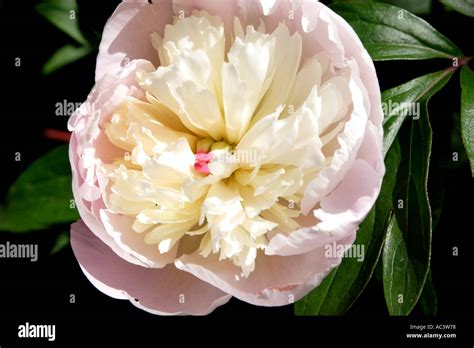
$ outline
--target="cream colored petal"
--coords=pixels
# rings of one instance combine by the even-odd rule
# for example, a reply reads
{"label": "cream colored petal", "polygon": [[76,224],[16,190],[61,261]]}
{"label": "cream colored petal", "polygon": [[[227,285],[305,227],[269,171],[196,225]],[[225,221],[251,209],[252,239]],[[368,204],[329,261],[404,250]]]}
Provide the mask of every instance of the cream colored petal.
{"label": "cream colored petal", "polygon": [[156,32],[152,32],[150,35],[150,39],[153,47],[157,52],[159,56],[160,64],[162,66],[168,66],[170,63],[167,54],[165,54],[163,47],[163,39],[161,35],[160,35]]}
{"label": "cream colored petal", "polygon": [[254,189],[248,186],[242,186],[239,188],[239,192],[242,198],[242,203],[245,213],[249,218],[253,218],[259,215],[261,211],[268,209],[276,203],[278,199],[278,197],[267,195],[269,194],[263,194],[256,196],[254,194]]}
{"label": "cream colored petal", "polygon": [[150,104],[144,103],[135,99],[131,98],[119,109],[114,114],[110,122],[105,125],[105,132],[109,140],[117,146],[127,151],[132,151],[136,146],[140,144],[144,151],[149,155],[156,153],[160,153],[167,145],[167,143],[174,142],[181,138],[185,138],[189,142],[190,146],[195,147],[197,139],[194,135],[187,133],[174,130],[164,125],[154,118],[154,111]]}
{"label": "cream colored petal", "polygon": [[[290,216],[291,210],[287,208],[277,204],[275,204],[268,210],[262,212],[261,215],[264,218],[277,224],[278,224],[278,228],[286,233],[290,233],[294,231],[300,227],[298,223]],[[299,211],[295,213],[299,215]]]}
{"label": "cream colored petal", "polygon": [[216,140],[220,140],[224,134],[224,129],[223,118],[221,115],[218,100],[209,88],[211,77],[211,64],[207,55],[203,50],[187,50],[177,58],[175,63],[167,67],[159,67],[155,72],[143,74],[139,77],[140,85],[162,103],[176,114],[187,128],[196,134],[202,137],[211,137]]}
{"label": "cream colored petal", "polygon": [[[228,54],[228,63],[224,63],[222,69],[223,99],[223,103],[225,114],[227,141],[232,144],[237,143],[246,131],[253,115],[259,103],[266,92],[271,82],[275,69],[274,57],[276,41],[275,37],[257,32],[252,27],[248,27],[245,38],[237,38],[231,48]],[[260,57],[256,61],[255,57]]]}
{"label": "cream colored petal", "polygon": [[173,223],[161,224],[149,232],[145,236],[145,242],[148,244],[155,244],[159,243],[159,249],[162,254],[170,250],[178,240],[188,232],[197,222],[197,220],[194,221],[190,221],[179,223]]}
{"label": "cream colored petal", "polygon": [[304,106],[288,117],[283,119],[276,119],[281,111],[281,108],[275,113],[265,117],[249,130],[237,147],[238,150],[242,150],[259,149],[258,167],[264,164],[271,164],[292,165],[302,167],[302,168],[320,166],[324,161],[324,157],[321,151],[322,144],[318,136],[318,128],[316,116],[311,110]]}
{"label": "cream colored petal", "polygon": [[319,90],[318,93],[321,99],[321,109],[320,116],[318,120],[319,130],[322,134],[328,127],[328,126],[341,120],[347,113],[352,100],[351,93],[349,89],[349,78],[344,76],[337,76],[330,79],[323,84]]}
{"label": "cream colored petal", "polygon": [[179,223],[191,221],[196,221],[199,217],[199,210],[197,206],[195,210],[191,211],[164,209],[145,209],[140,212],[136,217],[139,222],[143,224],[149,224],[147,225],[156,224]]}
{"label": "cream colored petal", "polygon": [[276,38],[275,49],[278,53],[275,58],[275,72],[270,86],[262,100],[261,105],[258,110],[252,121],[253,124],[263,117],[274,112],[278,106],[285,103],[289,95],[297,74],[300,64],[302,48],[301,37],[298,32],[290,36],[288,29],[285,25],[280,23],[276,30],[271,35]]}
{"label": "cream colored petal", "polygon": [[158,187],[168,187],[175,188],[180,187],[183,183],[194,175],[194,171],[193,167],[195,159],[194,154],[189,146],[188,142],[182,139],[174,143],[169,144],[165,150],[160,154],[148,159],[143,165],[143,173]]}
{"label": "cream colored petal", "polygon": [[267,190],[271,186],[276,183],[278,184],[281,182],[281,178],[285,173],[284,167],[279,169],[272,172],[266,173],[262,170],[260,171],[258,175],[249,182],[249,185],[255,189],[254,195],[256,196],[261,194]]}
{"label": "cream colored petal", "polygon": [[183,133],[187,133],[192,134],[184,125],[176,114],[149,93],[146,93],[146,98],[149,104],[145,103],[146,107],[150,109],[150,113],[156,121],[173,130]]}
{"label": "cream colored petal", "polygon": [[268,220],[266,220],[259,216],[255,216],[254,218],[246,218],[242,225],[250,234],[253,238],[254,238],[265,235],[267,232],[278,226],[278,224]]}
{"label": "cream colored petal", "polygon": [[233,230],[243,222],[245,218],[244,211],[241,204],[241,199],[237,186],[232,184],[226,185],[222,181],[211,186],[202,205],[201,212],[202,216],[206,218],[214,240],[223,234]]}
{"label": "cream colored petal", "polygon": [[187,232],[187,236],[188,235],[192,236],[201,235],[208,232],[209,231],[209,227],[206,223],[204,226],[198,229]]}
{"label": "cream colored petal", "polygon": [[328,67],[329,61],[323,52],[309,59],[303,66],[298,73],[286,102],[287,108],[283,114],[287,115],[299,109],[308,98],[315,86],[317,87],[321,85],[323,75]]}

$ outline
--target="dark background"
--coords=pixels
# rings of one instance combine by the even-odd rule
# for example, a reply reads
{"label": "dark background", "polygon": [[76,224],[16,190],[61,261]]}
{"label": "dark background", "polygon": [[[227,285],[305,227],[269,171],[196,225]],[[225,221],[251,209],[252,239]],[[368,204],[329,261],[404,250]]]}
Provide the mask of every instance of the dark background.
{"label": "dark background", "polygon": [[[409,318],[390,318],[386,309],[381,283],[374,277],[362,295],[344,318],[293,318],[293,306],[270,308],[252,306],[235,299],[214,311],[208,318],[160,318],[137,309],[127,301],[114,300],[96,290],[83,275],[69,246],[54,256],[49,255],[57,233],[69,230],[68,226],[57,226],[50,230],[21,234],[0,233],[0,242],[39,243],[39,262],[32,263],[27,260],[0,260],[0,344],[15,341],[17,326],[24,321],[59,324],[58,338],[68,341],[67,335],[74,335],[69,341],[88,341],[88,333],[107,329],[106,333],[98,339],[109,343],[108,335],[113,334],[126,340],[160,334],[160,340],[175,340],[166,331],[178,327],[185,329],[180,340],[194,340],[198,338],[205,342],[217,341],[220,334],[243,342],[249,329],[261,339],[280,334],[279,330],[292,330],[293,338],[318,337],[324,341],[364,342],[383,339],[395,343],[401,340],[408,324],[423,322],[460,323],[459,335],[472,338],[474,303],[472,236],[473,188],[468,162],[452,163],[452,151],[464,151],[452,143],[452,137],[461,137],[453,113],[459,113],[460,86],[457,73],[442,91],[433,97],[429,105],[430,117],[434,131],[429,189],[434,209],[442,203],[442,213],[433,234],[432,271],[439,305],[438,318],[425,318],[418,305]],[[31,162],[61,143],[44,137],[43,132],[45,128],[66,129],[67,117],[55,117],[55,104],[65,99],[69,102],[83,102],[94,82],[95,53],[46,77],[41,74],[41,67],[58,48],[73,41],[40,16],[34,9],[35,1],[0,1],[0,96],[0,202],[16,178]],[[468,56],[474,55],[472,36],[474,29],[474,19],[452,12],[447,12],[440,3],[434,0],[431,15],[425,17],[433,26],[450,39]],[[421,75],[448,67],[451,62],[444,60],[392,62],[375,63],[382,91]],[[82,31],[89,38],[97,40],[107,19],[120,1],[79,1],[79,20]],[[331,335],[331,328],[344,327],[345,335]],[[76,294],[76,304],[69,304],[69,294]],[[22,157],[20,163],[14,160],[14,152],[20,152]],[[459,256],[452,257],[453,246],[459,247]],[[15,67],[15,57],[21,58],[21,67]]]}

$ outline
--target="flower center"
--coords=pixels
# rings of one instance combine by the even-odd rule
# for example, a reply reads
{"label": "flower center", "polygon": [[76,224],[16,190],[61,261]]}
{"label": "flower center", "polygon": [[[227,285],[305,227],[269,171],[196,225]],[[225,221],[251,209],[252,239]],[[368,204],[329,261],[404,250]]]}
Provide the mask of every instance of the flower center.
{"label": "flower center", "polygon": [[211,162],[211,161],[213,157],[211,153],[206,152],[203,150],[198,151],[195,156],[194,169],[198,172],[206,175],[210,174],[210,169],[209,171],[208,163]]}

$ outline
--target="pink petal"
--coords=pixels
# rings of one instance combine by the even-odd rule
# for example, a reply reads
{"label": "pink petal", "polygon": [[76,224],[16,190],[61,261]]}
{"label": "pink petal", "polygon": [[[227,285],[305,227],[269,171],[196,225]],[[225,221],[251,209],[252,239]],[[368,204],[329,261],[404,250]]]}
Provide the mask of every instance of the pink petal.
{"label": "pink petal", "polygon": [[232,297],[186,272],[179,271],[173,265],[169,265],[162,269],[154,269],[137,266],[125,261],[119,257],[106,245],[91,232],[81,220],[71,226],[71,245],[81,267],[91,282],[101,291],[110,296],[123,299],[128,298],[134,305],[151,313],[160,315],[181,314],[204,315],[209,313],[219,306],[224,304]]}
{"label": "pink petal", "polygon": [[[303,214],[308,214],[311,209],[326,196],[335,189],[335,188],[344,178],[356,158],[357,152],[363,139],[368,120],[367,109],[365,108],[363,94],[360,89],[360,83],[357,83],[357,76],[353,74],[349,86],[352,95],[353,109],[348,121],[345,123],[343,131],[338,135],[333,146],[338,146],[333,155],[332,161],[328,167],[323,168],[316,178],[306,187],[301,204]],[[322,151],[325,152],[325,146]]]}
{"label": "pink petal", "polygon": [[136,232],[132,228],[135,218],[123,215],[111,213],[108,209],[100,209],[100,220],[106,231],[113,239],[118,247],[141,262],[140,265],[145,267],[162,268],[168,264],[174,262],[179,244],[178,242],[168,253],[161,254],[158,250],[157,246],[148,244],[145,243],[144,235]]}
{"label": "pink petal", "polygon": [[[308,57],[322,48],[328,52],[331,52],[331,60],[341,63],[341,57],[349,59],[354,58],[357,62],[360,78],[365,91],[368,95],[366,107],[369,112],[369,118],[373,121],[376,126],[380,126],[383,116],[380,100],[381,100],[378,80],[373,62],[354,30],[344,19],[330,9],[315,0],[306,0],[303,6],[303,16],[309,20],[317,20],[313,30],[308,32],[303,38],[303,45],[307,47],[306,53]],[[333,31],[332,39],[325,39],[321,32],[328,32]],[[316,19],[314,14],[319,11],[320,16]],[[339,47],[341,52],[335,51],[335,47]],[[321,19],[321,12],[323,16]]]}
{"label": "pink petal", "polygon": [[244,28],[249,24],[259,27],[259,19],[263,14],[262,7],[259,0],[234,0],[230,1],[216,0],[173,0],[173,9],[176,15],[183,11],[185,16],[190,16],[194,10],[203,10],[214,16],[219,16],[224,24],[225,30],[229,38],[229,33],[233,32],[233,28],[234,17],[238,17],[241,21],[242,25]]}
{"label": "pink petal", "polygon": [[[217,256],[211,256],[204,258],[196,254],[183,256],[176,261],[176,268],[186,271],[235,297],[252,304],[264,306],[280,306],[290,304],[300,299],[317,286],[326,277],[329,272],[341,262],[341,257],[325,257],[326,250],[323,246],[308,253],[294,256],[267,256],[262,254],[258,255],[254,272],[247,278],[241,277],[241,269],[235,266],[229,261],[218,261]],[[355,238],[355,233],[336,243],[346,248],[352,244]]]}
{"label": "pink petal", "polygon": [[[77,146],[77,140],[74,132],[71,138],[69,153],[72,171],[72,188],[75,199],[76,206],[83,221],[88,227],[101,241],[107,245],[120,257],[128,262],[145,267],[161,268],[173,261],[176,253],[176,249],[171,250],[168,254],[160,254],[156,248],[145,243],[143,236],[133,231],[131,227],[132,219],[125,216],[109,214],[108,210],[101,198],[91,202],[85,199],[81,192],[79,183],[82,179],[79,173],[78,167],[79,155],[73,151]],[[98,184],[102,180],[98,180]]]}
{"label": "pink petal", "polygon": [[[369,117],[377,126],[381,124],[383,115],[380,103],[380,90],[374,65],[371,59],[354,30],[343,18],[316,0],[306,0],[293,2],[285,0],[277,0],[269,10],[269,14],[263,18],[268,30],[273,30],[283,20],[292,32],[297,31],[302,35],[303,48],[302,61],[323,50],[328,53],[332,62],[339,66],[344,66],[344,58],[350,59],[354,58],[357,62],[364,91],[368,96],[366,107],[369,112]],[[268,0],[260,0],[264,3]]]}
{"label": "pink petal", "polygon": [[[71,164],[72,174],[72,189],[75,200],[76,207],[83,221],[87,226],[91,230],[105,243],[111,247],[114,251],[116,253],[129,262],[140,264],[140,262],[124,251],[116,244],[111,236],[107,234],[103,226],[93,213],[92,204],[84,200],[79,190],[80,184],[78,183],[82,180],[79,168],[79,156],[76,151],[77,147],[77,140],[73,132],[70,143],[69,152],[69,156]],[[105,208],[101,199],[100,201],[101,205]]]}
{"label": "pink petal", "polygon": [[74,130],[78,132],[85,133],[89,136],[83,140],[89,140],[94,135],[93,131],[97,131],[101,130],[95,125],[94,129],[88,129],[93,125],[92,121],[100,120],[99,125],[110,116],[113,111],[120,105],[127,96],[133,96],[137,98],[143,98],[143,93],[138,90],[138,84],[136,80],[136,75],[137,71],[144,70],[148,72],[155,70],[153,66],[149,61],[139,59],[130,61],[128,65],[116,72],[116,75],[105,75],[99,80],[91,91],[86,100],[71,116],[68,122],[68,127],[70,131]]}
{"label": "pink petal", "polygon": [[146,267],[162,267],[171,261],[170,255],[165,254],[153,253],[150,246],[144,243],[143,238],[127,227],[125,221],[119,217],[115,218],[106,218],[108,223],[104,224],[104,214],[100,212],[107,208],[100,194],[103,190],[107,190],[107,176],[97,170],[97,164],[101,162],[109,163],[115,159],[123,156],[123,151],[111,144],[100,126],[123,101],[127,96],[142,97],[137,91],[135,77],[136,71],[140,69],[148,70],[153,68],[150,63],[142,60],[134,60],[116,76],[106,75],[99,81],[91,92],[86,102],[74,113],[69,122],[69,127],[73,131],[70,142],[69,153],[73,177],[72,187],[77,208],[85,224],[105,243],[118,255],[128,262]]}
{"label": "pink petal", "polygon": [[129,62],[135,59],[144,59],[152,62],[155,66],[159,66],[159,59],[156,50],[152,47],[149,35],[153,32],[163,35],[165,25],[172,23],[173,18],[172,5],[172,0],[163,0],[155,1],[151,4],[144,0],[124,0],[117,8],[106,24],[102,36],[102,40],[100,44],[96,67],[96,81],[100,80],[105,74],[109,74],[114,75]]}

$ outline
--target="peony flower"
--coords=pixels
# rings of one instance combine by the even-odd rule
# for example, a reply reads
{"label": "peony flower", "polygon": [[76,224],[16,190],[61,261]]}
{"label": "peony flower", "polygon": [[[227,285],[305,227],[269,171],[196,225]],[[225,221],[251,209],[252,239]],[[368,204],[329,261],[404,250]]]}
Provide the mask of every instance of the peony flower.
{"label": "peony flower", "polygon": [[72,248],[85,275],[99,290],[114,298],[127,299],[140,308],[155,314],[207,314],[233,297],[255,305],[282,306],[300,299],[317,286],[328,273],[341,262],[341,254],[327,258],[325,246],[349,247],[353,242],[359,225],[373,205],[379,191],[383,174],[381,107],[379,87],[372,61],[351,27],[340,17],[317,1],[184,0],[122,1],[105,26],[96,66],[96,84],[85,103],[72,116],[69,125],[72,135],[70,145],[74,197],[82,219],[71,226]]}

